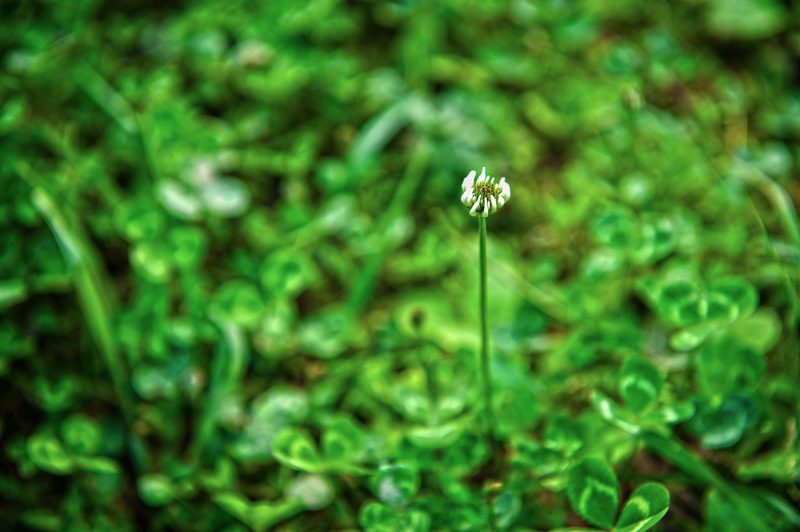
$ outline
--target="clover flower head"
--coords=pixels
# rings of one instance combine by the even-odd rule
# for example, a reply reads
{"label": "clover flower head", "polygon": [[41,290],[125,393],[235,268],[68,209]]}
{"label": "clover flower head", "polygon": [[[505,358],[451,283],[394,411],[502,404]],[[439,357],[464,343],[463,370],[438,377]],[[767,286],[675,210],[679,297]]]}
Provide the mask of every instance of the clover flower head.
{"label": "clover flower head", "polygon": [[473,170],[465,177],[462,183],[462,189],[463,193],[461,199],[465,206],[470,207],[470,215],[487,217],[501,208],[510,198],[510,185],[506,182],[505,177],[501,178],[499,182],[495,183],[495,179],[487,175],[484,166],[481,173],[476,179],[477,172]]}

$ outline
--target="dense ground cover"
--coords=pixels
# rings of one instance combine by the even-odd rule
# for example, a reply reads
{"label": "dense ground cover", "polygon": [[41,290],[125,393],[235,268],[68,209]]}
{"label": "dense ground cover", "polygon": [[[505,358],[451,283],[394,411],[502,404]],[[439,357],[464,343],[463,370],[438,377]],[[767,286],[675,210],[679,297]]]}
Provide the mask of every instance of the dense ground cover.
{"label": "dense ground cover", "polygon": [[[800,6],[776,0],[724,0],[665,2],[429,0],[395,2],[324,0],[249,3],[212,0],[180,2],[3,2],[0,86],[0,521],[2,530],[190,530],[541,531],[572,527],[625,531],[652,529],[664,531],[763,532],[800,529],[798,304],[800,109]],[[487,438],[479,374],[478,225],[460,202],[462,177],[481,166],[512,183],[510,203],[489,219],[489,320],[497,443]]]}

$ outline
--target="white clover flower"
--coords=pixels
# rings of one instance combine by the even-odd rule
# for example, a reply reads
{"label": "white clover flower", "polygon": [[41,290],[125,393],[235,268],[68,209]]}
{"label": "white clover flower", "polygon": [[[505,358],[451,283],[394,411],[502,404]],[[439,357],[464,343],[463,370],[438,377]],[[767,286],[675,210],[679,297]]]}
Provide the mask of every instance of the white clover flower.
{"label": "white clover flower", "polygon": [[510,198],[510,187],[504,177],[496,184],[495,179],[486,175],[485,166],[476,181],[476,171],[472,171],[463,179],[462,186],[463,193],[461,197],[462,203],[470,208],[470,215],[475,217],[479,215],[485,217],[503,207]]}

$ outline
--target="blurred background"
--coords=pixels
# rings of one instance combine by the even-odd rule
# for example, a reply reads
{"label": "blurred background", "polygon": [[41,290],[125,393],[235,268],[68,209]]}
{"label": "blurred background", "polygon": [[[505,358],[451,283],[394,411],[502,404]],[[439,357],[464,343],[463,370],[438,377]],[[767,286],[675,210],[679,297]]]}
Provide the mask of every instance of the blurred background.
{"label": "blurred background", "polygon": [[[619,476],[622,503],[642,481],[662,481],[672,495],[670,511],[654,531],[750,532],[800,529],[799,367],[797,325],[800,181],[800,4],[786,0],[576,1],[544,0],[371,0],[124,2],[30,0],[2,2],[0,55],[0,526],[3,530],[130,531],[487,530],[491,511],[496,530],[534,531],[587,524],[570,505],[565,489],[571,464],[587,455],[605,460]],[[489,318],[502,471],[490,511],[483,490],[489,447],[479,419],[478,225],[459,201],[463,176],[482,167],[511,183],[511,201],[489,219]],[[652,376],[635,395],[628,384]]]}

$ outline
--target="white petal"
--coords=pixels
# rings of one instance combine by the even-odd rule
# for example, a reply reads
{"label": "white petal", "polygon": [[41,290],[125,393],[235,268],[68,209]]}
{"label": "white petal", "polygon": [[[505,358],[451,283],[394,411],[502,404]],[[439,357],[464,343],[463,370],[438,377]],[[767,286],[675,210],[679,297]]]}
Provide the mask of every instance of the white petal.
{"label": "white petal", "polygon": [[486,180],[487,178],[485,170],[485,167],[483,167],[482,171],[477,181],[478,184],[483,184]]}
{"label": "white petal", "polygon": [[507,202],[510,198],[510,186],[505,180],[505,178],[502,178],[499,184],[499,185],[501,189],[501,194]]}
{"label": "white petal", "polygon": [[480,202],[475,201],[469,213],[472,216],[477,216],[477,210],[480,204]]}
{"label": "white petal", "polygon": [[472,170],[464,179],[462,183],[462,190],[465,191],[472,188],[474,184],[474,180],[476,175],[476,171]]}
{"label": "white petal", "polygon": [[490,214],[491,213],[493,213],[497,211],[497,202],[494,196],[490,196],[491,206]]}
{"label": "white petal", "polygon": [[503,207],[505,202],[505,198],[503,196],[499,196],[497,200],[498,202],[498,209]]}
{"label": "white petal", "polygon": [[488,217],[489,213],[489,202],[485,200],[484,201],[484,208],[482,214],[483,217]]}
{"label": "white petal", "polygon": [[467,190],[462,194],[461,199],[462,203],[466,206],[471,206],[472,202],[472,192],[471,190]]}

